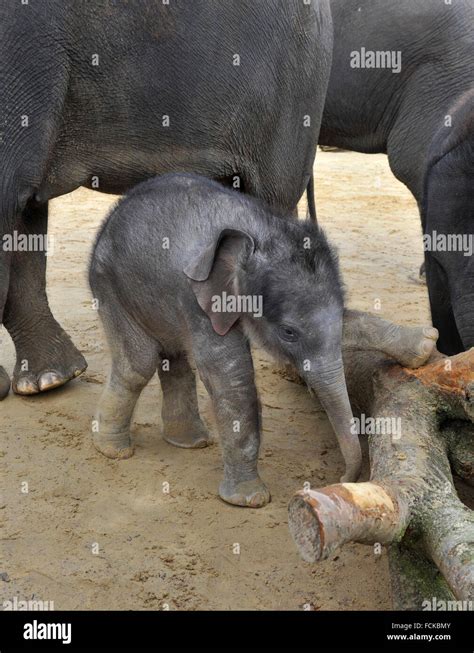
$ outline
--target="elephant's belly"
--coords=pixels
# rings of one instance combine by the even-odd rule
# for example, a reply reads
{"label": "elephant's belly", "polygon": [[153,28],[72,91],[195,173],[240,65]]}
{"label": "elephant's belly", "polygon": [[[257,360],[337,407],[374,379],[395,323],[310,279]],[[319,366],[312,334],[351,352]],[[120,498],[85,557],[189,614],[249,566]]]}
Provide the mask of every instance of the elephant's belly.
{"label": "elephant's belly", "polygon": [[157,145],[151,148],[97,146],[88,154],[83,146],[80,152],[68,148],[60,152],[57,157],[53,158],[47,174],[36,196],[38,201],[43,202],[72,191],[81,185],[104,193],[122,194],[135,185],[150,177],[171,172],[192,172],[213,178],[222,178],[231,175],[245,165],[226,150],[205,148],[185,147],[178,145]]}

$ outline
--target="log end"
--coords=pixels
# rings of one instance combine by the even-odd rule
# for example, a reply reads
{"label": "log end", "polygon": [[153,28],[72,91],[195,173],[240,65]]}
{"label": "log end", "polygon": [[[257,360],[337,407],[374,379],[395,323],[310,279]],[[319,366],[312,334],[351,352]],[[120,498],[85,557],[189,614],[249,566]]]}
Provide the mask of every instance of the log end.
{"label": "log end", "polygon": [[316,490],[304,490],[297,493],[289,503],[289,529],[303,559],[309,562],[315,562],[327,558],[343,545],[349,541],[370,544],[376,543],[387,544],[398,538],[401,532],[405,531],[408,517],[408,507],[403,504],[401,511],[399,502],[389,494],[386,488],[374,482],[336,484]]}
{"label": "log end", "polygon": [[309,501],[308,497],[303,491],[294,496],[289,505],[289,530],[296,544],[301,557],[307,562],[316,562],[320,560],[322,556],[323,544],[321,541],[321,525],[317,516]]}

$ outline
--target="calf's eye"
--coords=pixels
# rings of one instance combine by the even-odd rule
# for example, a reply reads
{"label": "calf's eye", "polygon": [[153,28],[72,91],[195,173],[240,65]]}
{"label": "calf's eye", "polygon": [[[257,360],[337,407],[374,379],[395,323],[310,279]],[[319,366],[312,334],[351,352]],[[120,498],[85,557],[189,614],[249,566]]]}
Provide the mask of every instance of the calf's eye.
{"label": "calf's eye", "polygon": [[296,331],[292,328],[286,325],[280,325],[278,329],[278,334],[281,339],[288,342],[294,342],[298,340],[298,335]]}

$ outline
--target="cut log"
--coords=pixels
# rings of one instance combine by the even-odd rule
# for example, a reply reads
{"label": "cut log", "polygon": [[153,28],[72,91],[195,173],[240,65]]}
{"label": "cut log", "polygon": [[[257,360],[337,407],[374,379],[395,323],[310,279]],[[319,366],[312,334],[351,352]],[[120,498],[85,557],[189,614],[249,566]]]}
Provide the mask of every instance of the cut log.
{"label": "cut log", "polygon": [[408,511],[405,505],[403,515],[397,500],[383,485],[370,482],[364,483],[348,483],[332,485],[317,491],[305,490],[296,495],[289,507],[290,529],[302,556],[307,562],[313,562],[327,558],[341,546],[350,541],[369,544],[379,543],[387,544],[397,540],[399,535],[406,528],[408,521]]}
{"label": "cut log", "polygon": [[[450,460],[455,473],[472,483],[474,450],[474,349],[449,359],[435,351],[427,365],[418,369],[404,369],[382,352],[359,349],[351,342],[344,349],[344,361],[349,393],[355,416],[365,420],[371,419],[369,432],[370,482],[354,484],[336,484],[324,488],[299,491],[289,505],[289,528],[302,556],[306,561],[318,561],[331,555],[341,546],[350,541],[374,545],[378,543],[390,546],[391,570],[400,575],[402,567],[413,568],[413,560],[424,561],[418,566],[445,598],[450,594],[458,600],[474,600],[474,514],[458,498],[453,482]],[[417,603],[421,594],[413,589],[413,580],[407,576],[392,583],[394,591],[406,591],[405,608],[421,608]],[[394,602],[399,608],[405,601],[399,595]]]}

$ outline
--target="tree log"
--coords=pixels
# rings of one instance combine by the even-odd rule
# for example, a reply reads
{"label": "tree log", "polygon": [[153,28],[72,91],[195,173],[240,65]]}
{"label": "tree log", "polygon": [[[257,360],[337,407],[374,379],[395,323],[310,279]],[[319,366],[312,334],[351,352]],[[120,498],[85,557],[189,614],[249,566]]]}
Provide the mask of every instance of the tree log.
{"label": "tree log", "polygon": [[[453,482],[450,461],[455,473],[472,484],[474,451],[474,349],[450,358],[434,352],[426,365],[417,369],[403,368],[382,352],[360,348],[345,339],[344,361],[349,393],[355,416],[365,420],[369,417],[373,432],[369,433],[370,482],[351,484],[336,484],[320,489],[299,491],[289,505],[289,528],[302,556],[306,561],[317,561],[332,555],[337,548],[350,541],[374,545],[378,543],[390,546],[391,569],[399,575],[403,566],[413,569],[416,560],[430,579],[429,586],[437,588],[444,598],[451,593],[458,600],[474,600],[474,514],[458,498]],[[393,582],[394,588],[418,598],[405,602],[405,607],[419,608],[420,592],[416,592],[408,575]],[[400,597],[394,601],[399,608],[404,599]]]}

